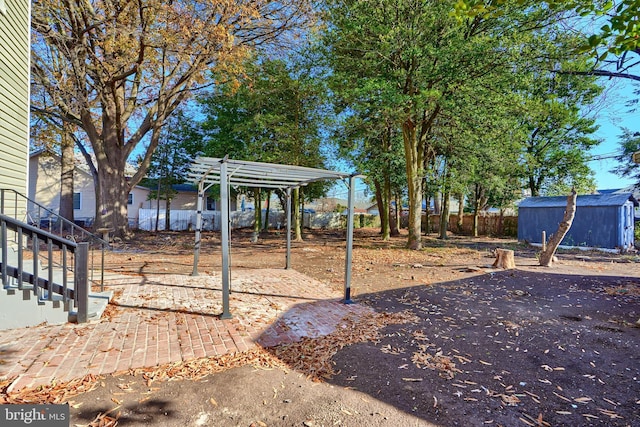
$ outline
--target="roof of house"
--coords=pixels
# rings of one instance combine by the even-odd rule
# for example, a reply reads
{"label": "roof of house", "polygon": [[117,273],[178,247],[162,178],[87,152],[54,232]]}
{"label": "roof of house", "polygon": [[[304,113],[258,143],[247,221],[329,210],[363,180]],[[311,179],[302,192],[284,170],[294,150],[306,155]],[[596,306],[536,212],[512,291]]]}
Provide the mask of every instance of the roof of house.
{"label": "roof of house", "polygon": [[[638,202],[631,193],[611,193],[609,194],[587,195],[581,195],[577,197],[576,203],[577,207],[616,206],[620,206],[624,204],[628,201],[632,201],[633,205],[638,207]],[[561,207],[566,207],[567,203],[567,197],[562,196],[556,197],[531,197],[524,200],[519,204],[519,208],[538,208]]]}
{"label": "roof of house", "polygon": [[194,185],[190,183],[185,183],[187,184],[176,184],[172,185],[172,189],[179,192],[192,192],[197,193],[198,189],[197,186]]}
{"label": "roof of house", "polygon": [[615,189],[600,189],[596,190],[597,194],[609,194],[618,192],[622,189],[617,188]]}

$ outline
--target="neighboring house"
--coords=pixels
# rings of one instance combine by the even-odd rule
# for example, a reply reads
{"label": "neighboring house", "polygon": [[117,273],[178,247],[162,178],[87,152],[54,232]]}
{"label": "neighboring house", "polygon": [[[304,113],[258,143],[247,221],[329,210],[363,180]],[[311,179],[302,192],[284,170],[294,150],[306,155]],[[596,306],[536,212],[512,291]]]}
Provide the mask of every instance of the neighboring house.
{"label": "neighboring house", "polygon": [[[0,188],[14,190],[26,196],[27,192],[28,147],[29,141],[30,63],[30,1],[0,0],[0,153]],[[18,207],[12,205],[15,198],[5,198],[5,212],[24,212],[26,208],[21,200]]]}
{"label": "neighboring house", "polygon": [[[43,149],[32,153],[29,160],[29,184],[28,195],[29,199],[47,208],[55,213],[59,212],[60,204],[61,160],[60,156],[48,150]],[[77,166],[74,170],[74,194],[73,198],[74,208],[74,220],[83,225],[91,224],[95,216],[95,194],[92,175],[87,171]],[[36,205],[31,204],[28,208],[29,215],[27,222],[41,221],[50,216],[45,212],[39,212]]]}
{"label": "neighboring house", "polygon": [[[578,196],[576,213],[571,227],[561,244],[567,246],[573,246],[603,248],[626,250],[634,246],[634,207],[638,207],[638,202],[631,193],[611,193],[609,194],[587,195]],[[558,229],[558,225],[562,221],[567,202],[567,197],[533,197],[525,199],[519,204],[518,221],[518,240],[534,243],[542,243],[542,234],[544,230],[548,239]]]}
{"label": "neighboring house", "polygon": [[[59,155],[48,150],[39,150],[30,154],[29,165],[29,179],[28,196],[31,200],[55,213],[59,213],[60,201],[61,177],[61,160]],[[95,190],[92,176],[82,159],[76,159],[76,166],[74,170],[74,219],[79,225],[90,226],[95,219]],[[150,190],[136,185],[129,195],[128,200],[128,215],[130,224],[137,224],[139,209],[145,207]],[[30,205],[28,209],[28,216],[25,220],[34,222],[42,220],[47,216],[39,211],[34,205]]]}
{"label": "neighboring house", "polygon": [[371,215],[379,215],[379,211],[377,203],[376,204],[370,205],[370,206],[366,208],[366,213],[370,214]]}
{"label": "neighboring house", "polygon": [[[48,150],[39,150],[31,154],[29,161],[29,184],[28,191],[24,193],[33,201],[58,214],[60,206],[60,156]],[[93,178],[83,160],[77,160],[73,178],[74,192],[73,198],[74,210],[74,220],[81,225],[91,225],[95,219],[95,190],[93,184]],[[130,227],[137,228],[139,223],[141,210],[151,210],[155,212],[158,205],[158,201],[149,199],[152,189],[137,185],[130,191],[127,203],[127,209]],[[196,211],[197,188],[190,184],[179,184],[173,186],[177,193],[171,201],[171,211],[178,215],[177,211]],[[21,219],[33,222],[37,222],[46,218],[46,214],[40,211],[33,205],[28,207],[28,215]],[[204,210],[217,210],[218,204],[214,198],[207,198]],[[161,215],[165,210],[165,202],[161,199],[160,204]],[[235,209],[236,203],[232,203],[231,209]],[[148,213],[143,217],[148,218]]]}

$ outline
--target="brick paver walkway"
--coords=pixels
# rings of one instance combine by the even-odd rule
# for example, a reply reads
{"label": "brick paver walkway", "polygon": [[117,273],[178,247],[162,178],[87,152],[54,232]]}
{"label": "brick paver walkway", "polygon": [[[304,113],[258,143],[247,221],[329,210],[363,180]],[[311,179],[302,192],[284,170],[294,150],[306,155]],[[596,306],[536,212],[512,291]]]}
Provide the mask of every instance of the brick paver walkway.
{"label": "brick paver walkway", "polygon": [[78,378],[88,374],[108,374],[125,370],[249,350],[257,343],[268,346],[299,340],[303,336],[315,337],[331,333],[348,314],[362,315],[371,311],[368,307],[341,304],[339,294],[330,290],[327,285],[292,270],[235,270],[232,275],[230,305],[233,320],[219,320],[222,311],[221,280],[218,274],[194,277],[177,275],[131,276],[108,279],[105,289],[115,291],[116,314],[111,318],[80,325],[71,324],[25,328],[0,332],[0,378],[16,378],[10,387],[14,390]]}

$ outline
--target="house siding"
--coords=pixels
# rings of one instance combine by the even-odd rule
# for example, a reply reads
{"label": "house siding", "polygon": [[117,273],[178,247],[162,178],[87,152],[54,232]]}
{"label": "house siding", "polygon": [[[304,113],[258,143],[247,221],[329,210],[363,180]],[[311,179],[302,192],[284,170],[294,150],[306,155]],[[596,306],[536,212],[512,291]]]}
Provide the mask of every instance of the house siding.
{"label": "house siding", "polygon": [[[60,206],[61,172],[61,159],[56,155],[45,152],[31,156],[29,170],[29,198],[57,214]],[[74,209],[74,219],[86,219],[95,217],[95,191],[91,175],[77,167],[74,172],[74,193],[80,193],[81,209]],[[29,206],[29,212],[33,219],[48,215],[43,213],[38,214],[36,206]]]}
{"label": "house siding", "polygon": [[[29,37],[30,17],[30,2],[22,0],[5,0],[6,13],[0,13],[0,153],[0,188],[15,190],[23,195],[27,195],[27,181],[29,130],[29,69],[30,41]],[[17,208],[11,205],[15,199],[7,198],[5,210]],[[25,211],[26,206],[20,205],[16,210],[20,212]]]}

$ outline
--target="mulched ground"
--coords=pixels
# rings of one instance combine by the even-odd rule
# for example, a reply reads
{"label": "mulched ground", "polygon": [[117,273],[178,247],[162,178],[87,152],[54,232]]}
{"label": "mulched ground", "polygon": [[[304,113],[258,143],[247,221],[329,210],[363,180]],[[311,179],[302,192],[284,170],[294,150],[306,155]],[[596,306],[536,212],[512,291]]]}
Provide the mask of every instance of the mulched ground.
{"label": "mulched ground", "polygon": [[[143,426],[322,426],[420,425],[455,426],[640,426],[640,259],[636,256],[561,251],[559,265],[550,269],[534,268],[536,250],[511,240],[455,238],[445,241],[427,238],[424,251],[404,250],[406,236],[383,243],[373,231],[362,230],[357,236],[354,257],[354,291],[356,302],[373,307],[379,314],[361,325],[352,325],[329,336],[222,360],[204,360],[93,380],[94,391],[86,392],[86,380],[81,388],[84,393],[71,397],[72,418],[77,424]],[[142,234],[109,256],[110,269],[126,274],[191,272],[190,236],[168,233],[162,235]],[[293,267],[334,287],[342,286],[344,253],[341,233],[317,233],[309,235],[304,243],[294,243]],[[281,235],[271,234],[254,247],[248,244],[248,234],[233,232],[232,263],[240,269],[282,266],[284,246]],[[518,269],[507,271],[489,270],[483,267],[492,262],[492,248],[503,247],[515,249]],[[204,257],[202,269],[216,269],[219,263],[217,256]],[[215,234],[202,239],[210,248],[219,243]],[[32,393],[43,401],[46,393]]]}
{"label": "mulched ground", "polygon": [[424,419],[445,426],[519,425],[542,426],[575,426],[592,425],[621,426],[640,425],[640,283],[637,278],[562,275],[521,271],[506,271],[428,287],[421,286],[363,296],[364,303],[384,312],[405,312],[418,316],[420,320],[407,325],[388,326],[381,341],[352,345],[333,358],[340,372],[331,383],[352,387]]}

